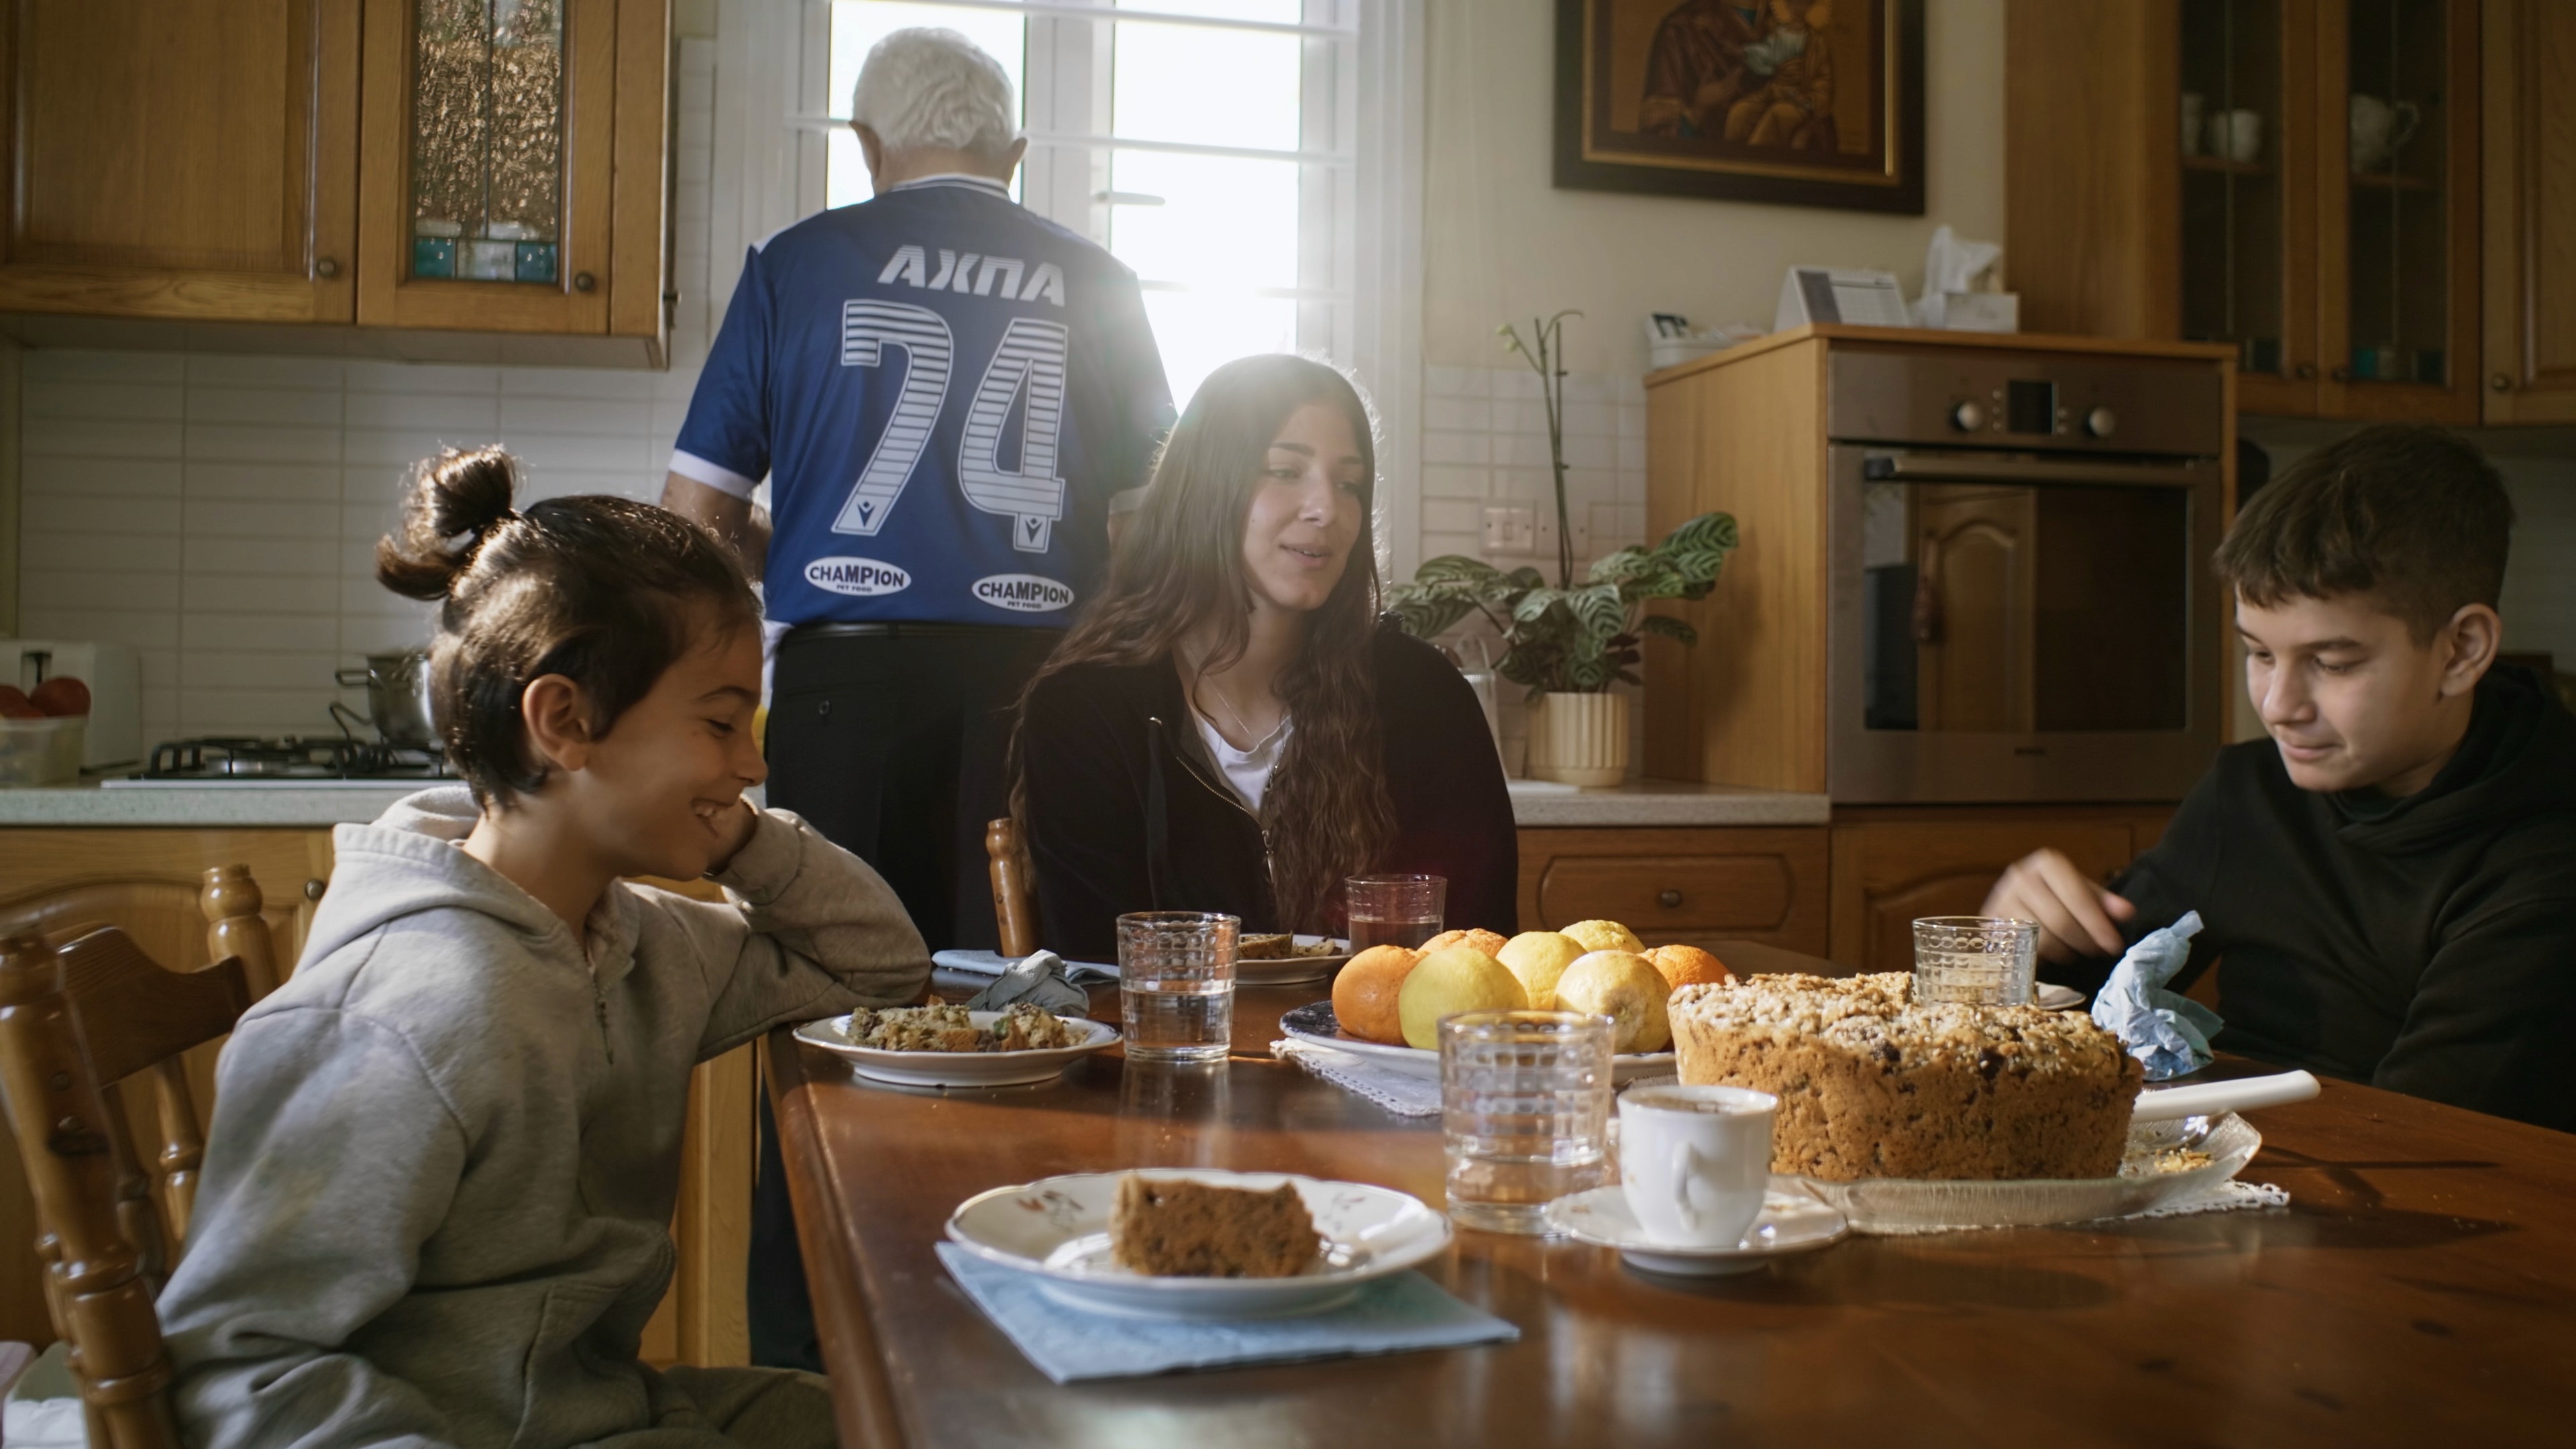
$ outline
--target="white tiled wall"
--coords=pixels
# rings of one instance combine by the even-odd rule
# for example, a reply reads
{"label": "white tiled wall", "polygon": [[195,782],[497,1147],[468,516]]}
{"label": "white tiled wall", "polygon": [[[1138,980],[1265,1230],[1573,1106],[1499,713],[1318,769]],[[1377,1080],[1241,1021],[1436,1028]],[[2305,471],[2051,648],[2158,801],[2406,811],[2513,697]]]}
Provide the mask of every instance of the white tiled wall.
{"label": "white tiled wall", "polygon": [[408,466],[445,444],[506,443],[526,464],[525,500],[581,491],[658,498],[671,446],[695,382],[709,327],[709,195],[711,41],[682,43],[673,273],[683,297],[669,371],[483,367],[295,357],[31,349],[24,357],[20,630],[24,636],[128,641],[141,651],[145,741],[199,734],[329,734],[334,699],[364,709],[363,692],[337,689],[332,672],[369,652],[418,646],[429,638],[427,607],[391,594],[373,580],[372,544],[393,525]]}

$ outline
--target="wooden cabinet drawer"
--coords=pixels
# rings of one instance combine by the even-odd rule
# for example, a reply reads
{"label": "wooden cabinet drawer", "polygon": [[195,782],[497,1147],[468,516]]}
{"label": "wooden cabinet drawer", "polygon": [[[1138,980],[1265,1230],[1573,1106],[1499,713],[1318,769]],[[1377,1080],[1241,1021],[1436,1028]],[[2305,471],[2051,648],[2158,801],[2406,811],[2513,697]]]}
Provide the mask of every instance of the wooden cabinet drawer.
{"label": "wooden cabinet drawer", "polygon": [[1823,828],[1782,827],[1726,829],[1537,829],[1521,831],[1521,929],[1553,929],[1584,919],[1620,920],[1652,944],[1720,938],[1750,939],[1821,954],[1825,940],[1827,837]]}

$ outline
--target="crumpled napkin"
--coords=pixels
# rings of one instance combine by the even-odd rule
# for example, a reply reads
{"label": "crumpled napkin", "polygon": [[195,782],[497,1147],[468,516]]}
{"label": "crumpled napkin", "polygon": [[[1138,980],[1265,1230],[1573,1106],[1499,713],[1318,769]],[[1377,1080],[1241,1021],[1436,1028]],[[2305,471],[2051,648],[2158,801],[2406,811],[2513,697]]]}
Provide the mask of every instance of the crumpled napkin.
{"label": "crumpled napkin", "polygon": [[1085,1015],[1089,1004],[1088,994],[1068,980],[1064,961],[1051,951],[1041,950],[1007,967],[992,983],[963,1004],[969,1010],[1001,1011],[1013,1004],[1025,1001],[1055,1014]]}
{"label": "crumpled napkin", "polygon": [[2090,1014],[2097,1025],[2119,1037],[2130,1054],[2144,1062],[2146,1080],[2163,1080],[2191,1072],[2213,1060],[2208,1041],[2224,1027],[2215,1011],[2162,987],[2188,962],[2190,939],[2204,926],[2197,912],[2188,912],[2170,926],[2149,933],[2127,951],[2097,995]]}

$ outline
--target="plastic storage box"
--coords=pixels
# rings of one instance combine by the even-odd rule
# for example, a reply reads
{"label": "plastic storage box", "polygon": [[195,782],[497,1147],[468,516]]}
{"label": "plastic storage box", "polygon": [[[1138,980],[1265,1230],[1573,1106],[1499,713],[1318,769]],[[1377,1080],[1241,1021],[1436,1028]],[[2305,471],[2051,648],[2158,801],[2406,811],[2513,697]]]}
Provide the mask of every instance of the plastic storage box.
{"label": "plastic storage box", "polygon": [[87,716],[34,719],[0,719],[0,788],[64,784],[76,781],[81,771]]}

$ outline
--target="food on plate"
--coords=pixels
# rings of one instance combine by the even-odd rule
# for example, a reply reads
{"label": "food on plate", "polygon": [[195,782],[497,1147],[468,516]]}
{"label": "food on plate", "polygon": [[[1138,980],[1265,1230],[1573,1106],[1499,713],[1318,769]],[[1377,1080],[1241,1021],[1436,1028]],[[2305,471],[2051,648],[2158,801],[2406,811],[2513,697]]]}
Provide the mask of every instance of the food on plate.
{"label": "food on plate", "polygon": [[987,1027],[976,1027],[966,1007],[946,1004],[853,1011],[844,1034],[856,1045],[892,1051],[981,1052],[1051,1049],[1082,1045],[1088,1038],[1070,1022],[1027,1002],[1011,1004]]}
{"label": "food on plate", "polygon": [[1412,1047],[1437,1050],[1436,1024],[1440,1018],[1466,1011],[1527,1008],[1528,998],[1517,977],[1493,957],[1470,947],[1460,946],[1425,953],[1405,978],[1397,999],[1402,1042]]}
{"label": "food on plate", "polygon": [[1699,948],[1680,944],[1672,944],[1654,948],[1644,954],[1663,976],[1671,989],[1698,984],[1722,984],[1736,980],[1734,973],[1712,954]]}
{"label": "food on plate", "polygon": [[1355,955],[1335,976],[1331,996],[1334,1015],[1342,1031],[1360,1039],[1399,1045],[1404,1041],[1398,1006],[1400,989],[1423,954],[1397,945],[1380,945]]}
{"label": "food on plate", "polygon": [[1556,1009],[1608,1016],[1615,1022],[1613,1052],[1619,1054],[1660,1052],[1672,1041],[1665,1000],[1672,990],[1654,964],[1636,953],[1614,950],[1594,950],[1571,962],[1555,984]]}
{"label": "food on plate", "polygon": [[1579,942],[1559,932],[1542,930],[1519,933],[1493,954],[1520,980],[1533,1010],[1557,1010],[1557,982],[1565,970],[1588,949]]}
{"label": "food on plate", "polygon": [[1586,920],[1562,928],[1562,933],[1582,944],[1587,951],[1614,950],[1642,955],[1645,949],[1640,939],[1624,924],[1606,920]]}
{"label": "food on plate", "polygon": [[1792,974],[1753,977],[1730,985],[1689,985],[1672,994],[1670,1013],[1682,1083],[1740,1085],[1779,1096],[1773,1140],[1773,1170],[1836,1182],[1871,1177],[1930,1179],[2097,1178],[2118,1171],[2143,1071],[2115,1037],[2077,1013],[1911,1002],[1909,973],[1890,973],[1841,979]]}
{"label": "food on plate", "polygon": [[1465,946],[1498,958],[1507,941],[1500,934],[1480,928],[1444,930],[1427,940],[1421,948],[1425,952],[1445,949],[1455,946]]}
{"label": "food on plate", "polygon": [[74,676],[56,676],[40,683],[27,697],[30,703],[44,714],[53,717],[88,716],[91,712],[91,692],[85,682]]}
{"label": "food on plate", "polygon": [[1235,956],[1238,961],[1260,961],[1332,956],[1339,953],[1339,944],[1328,937],[1299,945],[1291,933],[1262,933],[1239,937]]}
{"label": "food on plate", "polygon": [[38,719],[47,717],[45,711],[33,703],[25,692],[12,685],[0,685],[0,718],[21,719]]}
{"label": "food on plate", "polygon": [[1120,1179],[1112,1209],[1110,1237],[1114,1261],[1143,1275],[1239,1278],[1295,1276],[1316,1258],[1322,1239],[1301,1196],[1292,1182],[1267,1192],[1131,1174]]}

